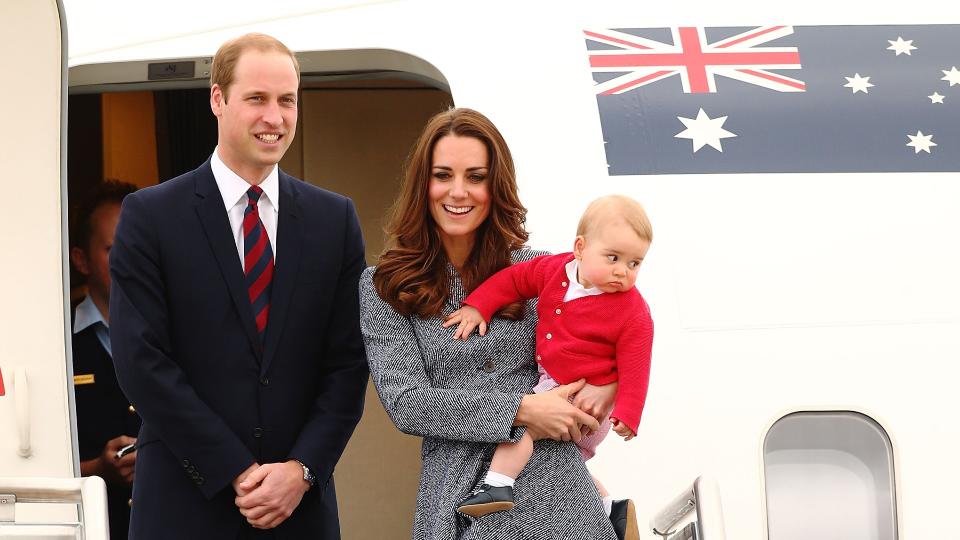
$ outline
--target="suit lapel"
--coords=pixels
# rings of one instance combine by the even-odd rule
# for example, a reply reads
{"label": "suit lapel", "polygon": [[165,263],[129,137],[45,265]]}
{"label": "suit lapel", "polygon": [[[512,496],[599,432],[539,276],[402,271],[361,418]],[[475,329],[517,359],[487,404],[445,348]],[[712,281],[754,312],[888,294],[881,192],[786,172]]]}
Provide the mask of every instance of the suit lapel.
{"label": "suit lapel", "polygon": [[221,194],[218,189],[208,160],[205,164],[198,169],[196,179],[196,192],[198,196],[196,210],[204,231],[230,292],[244,330],[259,362],[262,352],[244,281],[243,271]]}
{"label": "suit lapel", "polygon": [[295,284],[301,258],[303,240],[302,227],[299,216],[300,209],[294,184],[296,180],[281,171],[279,177],[280,195],[275,266],[271,296],[269,317],[266,332],[263,362],[261,364],[261,374],[266,374],[278,347],[288,313],[290,302],[295,288]]}

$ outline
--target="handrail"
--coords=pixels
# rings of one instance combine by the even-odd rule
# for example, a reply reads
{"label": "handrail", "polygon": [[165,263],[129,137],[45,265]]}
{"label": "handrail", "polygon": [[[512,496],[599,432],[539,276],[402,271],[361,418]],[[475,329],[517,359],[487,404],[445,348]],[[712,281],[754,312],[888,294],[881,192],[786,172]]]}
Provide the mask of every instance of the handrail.
{"label": "handrail", "polygon": [[654,534],[667,538],[675,532],[673,528],[692,512],[696,512],[695,527],[698,532],[697,538],[701,540],[725,540],[725,532],[720,495],[716,482],[704,476],[700,476],[665,507],[651,519],[650,526]]}
{"label": "handrail", "polygon": [[86,540],[107,540],[109,536],[106,489],[104,481],[98,477],[70,478],[34,478],[0,477],[0,493],[14,495],[16,503],[78,503],[80,507],[80,518]]}

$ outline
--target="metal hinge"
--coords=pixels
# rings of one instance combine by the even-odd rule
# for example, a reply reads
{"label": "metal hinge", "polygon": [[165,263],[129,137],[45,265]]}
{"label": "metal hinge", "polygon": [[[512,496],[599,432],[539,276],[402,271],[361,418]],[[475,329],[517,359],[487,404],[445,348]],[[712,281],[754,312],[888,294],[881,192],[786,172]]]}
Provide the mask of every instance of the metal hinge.
{"label": "metal hinge", "polygon": [[0,523],[7,522],[11,523],[15,521],[15,510],[16,496],[12,494],[0,494]]}

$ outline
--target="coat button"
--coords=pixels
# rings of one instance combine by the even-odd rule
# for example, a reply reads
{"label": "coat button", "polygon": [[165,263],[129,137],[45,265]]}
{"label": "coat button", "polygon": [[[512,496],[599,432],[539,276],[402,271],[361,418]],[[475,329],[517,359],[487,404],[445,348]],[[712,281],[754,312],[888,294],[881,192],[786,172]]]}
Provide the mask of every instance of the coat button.
{"label": "coat button", "polygon": [[182,462],[183,467],[186,468],[190,466],[190,461],[187,459],[183,459]]}
{"label": "coat button", "polygon": [[487,373],[491,373],[495,371],[495,365],[493,361],[494,360],[488,359],[484,362],[483,366],[483,370]]}
{"label": "coat button", "polygon": [[561,283],[562,287],[567,287],[567,283],[568,282],[564,281]]}
{"label": "coat button", "polygon": [[268,377],[265,376],[260,378],[260,384],[263,386],[268,386],[270,381]]}
{"label": "coat button", "polygon": [[128,507],[131,507],[132,509],[132,505],[133,503],[132,498],[128,499]]}
{"label": "coat button", "polygon": [[546,337],[547,340],[551,340],[552,339],[552,335],[551,333],[547,333],[545,337]]}
{"label": "coat button", "polygon": [[253,437],[258,439],[262,437],[263,435],[263,429],[259,427],[258,427],[253,430]]}
{"label": "coat button", "polygon": [[196,480],[196,483],[198,486],[202,486],[204,484],[205,480],[202,476]]}
{"label": "coat button", "polygon": [[561,313],[561,309],[557,308],[555,311],[555,314],[560,315]]}
{"label": "coat button", "polygon": [[134,414],[137,412],[135,406],[132,404],[131,403],[128,407],[128,411],[130,414]]}
{"label": "coat button", "polygon": [[541,362],[542,359],[540,355],[537,355],[536,357],[536,361],[539,362]]}

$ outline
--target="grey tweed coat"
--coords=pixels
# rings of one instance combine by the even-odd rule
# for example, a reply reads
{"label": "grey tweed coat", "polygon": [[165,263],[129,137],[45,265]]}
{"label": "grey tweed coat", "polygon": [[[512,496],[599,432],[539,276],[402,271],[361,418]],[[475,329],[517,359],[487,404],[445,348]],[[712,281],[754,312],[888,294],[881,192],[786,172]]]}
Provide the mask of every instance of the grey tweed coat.
{"label": "grey tweed coat", "polygon": [[[497,441],[517,440],[523,431],[511,426],[523,395],[529,393],[539,377],[534,359],[536,311],[532,300],[526,307],[523,321],[493,319],[484,338],[475,334],[466,342],[452,339],[453,329],[442,329],[440,318],[405,317],[395,312],[390,305],[380,299],[372,284],[373,267],[366,269],[360,281],[361,323],[372,377],[386,411],[400,430],[423,438],[422,453],[423,462],[413,533],[413,540],[519,540],[550,539],[617,540],[578,450],[573,444],[548,440],[536,442],[534,454],[515,483],[516,505],[511,511],[493,513],[475,520],[455,514],[456,504],[472,490],[486,471]],[[445,314],[458,308],[465,295],[458,273],[449,265],[451,287]],[[514,251],[514,263],[543,253],[530,250]]]}

